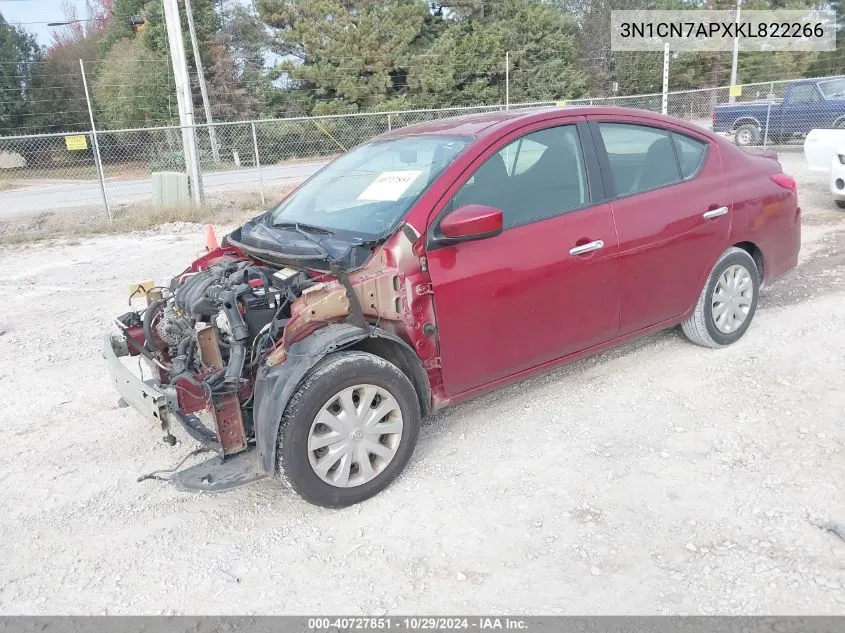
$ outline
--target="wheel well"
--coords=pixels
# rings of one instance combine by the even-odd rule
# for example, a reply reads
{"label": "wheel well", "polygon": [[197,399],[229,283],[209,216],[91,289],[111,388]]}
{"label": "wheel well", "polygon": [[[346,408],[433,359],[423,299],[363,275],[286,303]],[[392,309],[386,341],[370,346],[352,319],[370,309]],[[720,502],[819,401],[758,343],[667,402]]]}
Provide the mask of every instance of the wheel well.
{"label": "wheel well", "polygon": [[427,374],[418,358],[413,352],[402,345],[387,338],[367,337],[357,342],[346,349],[362,351],[378,356],[395,365],[409,378],[418,396],[421,414],[424,418],[431,410],[431,392]]}
{"label": "wheel well", "polygon": [[754,127],[761,128],[760,123],[756,119],[750,118],[741,118],[736,120],[733,124],[733,129],[735,129],[742,125],[749,124],[756,126]]}
{"label": "wheel well", "polygon": [[746,251],[753,259],[758,269],[761,281],[762,281],[764,274],[764,263],[762,251],[760,249],[756,244],[747,241],[734,244],[733,246]]}

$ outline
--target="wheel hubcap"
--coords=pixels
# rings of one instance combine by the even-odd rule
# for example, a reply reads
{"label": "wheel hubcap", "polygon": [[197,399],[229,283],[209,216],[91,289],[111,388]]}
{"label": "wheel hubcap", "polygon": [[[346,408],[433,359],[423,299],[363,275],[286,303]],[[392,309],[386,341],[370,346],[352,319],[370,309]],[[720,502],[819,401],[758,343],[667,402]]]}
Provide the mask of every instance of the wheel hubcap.
{"label": "wheel hubcap", "polygon": [[395,398],[383,388],[368,383],[344,389],[326,402],[313,421],[308,435],[308,454],[310,464],[315,474],[323,481],[333,486],[347,488],[361,485],[377,477],[394,458],[402,439],[403,421],[400,407]]}
{"label": "wheel hubcap", "polygon": [[740,144],[749,144],[751,140],[751,133],[747,130],[742,130],[738,135],[738,140]]}
{"label": "wheel hubcap", "polygon": [[752,304],[754,290],[751,275],[745,267],[740,265],[731,265],[719,277],[714,288],[711,307],[713,320],[717,329],[723,333],[731,333],[740,328],[747,318]]}

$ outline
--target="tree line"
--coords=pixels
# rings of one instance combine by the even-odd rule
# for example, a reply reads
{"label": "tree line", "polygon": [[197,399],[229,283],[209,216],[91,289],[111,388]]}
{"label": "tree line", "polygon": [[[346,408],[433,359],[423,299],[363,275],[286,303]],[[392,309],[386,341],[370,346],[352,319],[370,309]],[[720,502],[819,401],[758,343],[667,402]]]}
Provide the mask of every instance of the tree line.
{"label": "tree line", "polygon": [[[659,92],[662,84],[662,54],[610,52],[610,10],[627,8],[684,9],[693,8],[732,9],[736,0],[456,0],[440,2],[421,0],[255,0],[251,5],[239,0],[191,0],[214,121],[502,103],[507,95],[512,103]],[[83,18],[68,10],[67,20],[81,19],[56,31],[50,44],[42,47],[31,34],[0,17],[0,135],[87,130],[90,126],[78,59],[84,60],[97,125],[106,129],[178,124],[171,65],[160,0],[93,0]],[[821,75],[845,73],[845,57],[841,46],[836,54],[798,53],[742,53],[739,80],[744,83],[812,74]],[[731,53],[681,54],[672,58],[671,90],[727,85]],[[745,0],[743,8],[812,8],[812,0]],[[203,119],[196,69],[188,47],[198,123]],[[841,11],[838,0],[824,5]]]}

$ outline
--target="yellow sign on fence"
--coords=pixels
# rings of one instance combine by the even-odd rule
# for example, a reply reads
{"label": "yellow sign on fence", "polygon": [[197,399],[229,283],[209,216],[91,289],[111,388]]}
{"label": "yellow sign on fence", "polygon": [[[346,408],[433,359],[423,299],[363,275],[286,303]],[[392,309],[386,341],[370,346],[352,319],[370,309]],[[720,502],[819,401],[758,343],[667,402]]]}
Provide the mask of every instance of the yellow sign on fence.
{"label": "yellow sign on fence", "polygon": [[567,101],[563,100],[560,100],[555,102],[555,106],[558,107],[563,107],[567,106]]}
{"label": "yellow sign on fence", "polygon": [[729,86],[729,94],[730,96],[735,97],[741,96],[742,92],[742,86],[740,85]]}
{"label": "yellow sign on fence", "polygon": [[66,136],[65,141],[67,150],[71,151],[86,150],[88,149],[87,141],[87,137],[84,135],[75,135],[71,136]]}

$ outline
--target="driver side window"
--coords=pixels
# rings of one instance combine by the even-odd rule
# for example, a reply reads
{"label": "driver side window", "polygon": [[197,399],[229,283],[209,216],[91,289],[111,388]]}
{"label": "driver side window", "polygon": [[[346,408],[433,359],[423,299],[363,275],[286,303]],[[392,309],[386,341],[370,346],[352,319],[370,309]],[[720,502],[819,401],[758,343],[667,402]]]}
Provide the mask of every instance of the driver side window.
{"label": "driver side window", "polygon": [[578,131],[576,125],[564,125],[531,133],[510,143],[485,161],[453,197],[451,207],[455,209],[468,204],[480,204],[503,210],[504,229],[552,217],[587,205],[590,201],[586,171]]}

